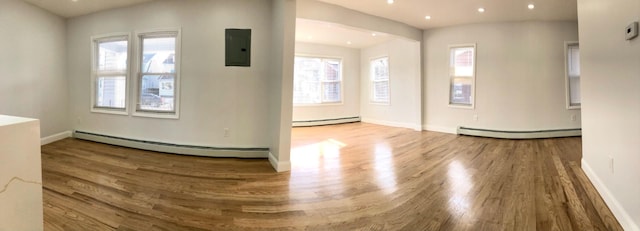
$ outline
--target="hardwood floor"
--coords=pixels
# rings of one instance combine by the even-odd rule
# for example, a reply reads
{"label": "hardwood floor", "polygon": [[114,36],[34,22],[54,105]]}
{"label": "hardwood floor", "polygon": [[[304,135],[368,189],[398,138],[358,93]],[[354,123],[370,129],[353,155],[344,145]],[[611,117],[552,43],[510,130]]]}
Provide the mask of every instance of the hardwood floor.
{"label": "hardwood floor", "polygon": [[266,159],[210,158],[164,154],[100,144],[70,138],[42,147],[45,230],[297,230],[301,229],[316,230],[623,230],[579,167],[581,155],[581,138],[569,138],[529,140],[506,140],[460,136],[426,131],[421,132],[362,123],[293,129],[292,154],[292,172],[275,173]]}

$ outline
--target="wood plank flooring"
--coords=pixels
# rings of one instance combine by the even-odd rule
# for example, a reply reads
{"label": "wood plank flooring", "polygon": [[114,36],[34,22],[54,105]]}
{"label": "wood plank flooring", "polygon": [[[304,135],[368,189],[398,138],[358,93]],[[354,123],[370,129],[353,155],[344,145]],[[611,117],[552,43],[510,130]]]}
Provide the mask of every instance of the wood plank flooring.
{"label": "wood plank flooring", "polygon": [[45,230],[565,230],[623,230],[580,168],[581,138],[569,138],[528,140],[507,140],[460,136],[426,131],[422,132],[363,123],[293,129],[292,152],[292,172],[276,173],[265,159],[208,158],[157,153],[90,142],[70,138],[42,147]]}

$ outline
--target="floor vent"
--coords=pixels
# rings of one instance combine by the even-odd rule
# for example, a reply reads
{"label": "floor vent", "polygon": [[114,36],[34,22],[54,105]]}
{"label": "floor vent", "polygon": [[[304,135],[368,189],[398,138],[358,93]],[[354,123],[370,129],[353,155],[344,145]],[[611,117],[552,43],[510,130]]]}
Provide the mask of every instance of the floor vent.
{"label": "floor vent", "polygon": [[347,123],[360,122],[362,118],[358,117],[348,117],[346,118],[325,119],[319,120],[315,120],[297,121],[293,121],[292,124],[293,127],[304,127],[313,126],[330,125]]}
{"label": "floor vent", "polygon": [[458,127],[457,132],[458,134],[463,135],[475,136],[496,138],[513,139],[528,139],[547,138],[570,137],[581,136],[581,128],[569,129],[541,130],[521,131],[507,131],[484,129],[473,128],[465,127]]}
{"label": "floor vent", "polygon": [[105,135],[86,132],[76,130],[74,133],[74,137],[80,139],[103,143],[120,146],[145,150],[177,154],[201,156],[214,157],[225,157],[248,158],[268,158],[269,150],[268,148],[242,148],[220,147],[213,147],[175,144],[169,143],[132,139]]}

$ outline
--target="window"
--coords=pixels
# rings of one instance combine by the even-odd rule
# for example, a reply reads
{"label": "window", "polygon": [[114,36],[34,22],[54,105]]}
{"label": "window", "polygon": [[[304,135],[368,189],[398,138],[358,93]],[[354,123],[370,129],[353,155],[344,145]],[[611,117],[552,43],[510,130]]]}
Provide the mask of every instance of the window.
{"label": "window", "polygon": [[460,45],[450,46],[450,62],[449,66],[450,86],[450,94],[449,105],[470,108],[474,108],[474,93],[475,71],[475,44],[471,44],[469,45]]}
{"label": "window", "polygon": [[122,114],[126,114],[128,67],[128,35],[124,34],[120,35],[106,36],[92,38],[93,44],[93,48],[92,73],[93,77],[92,86],[92,111],[99,112]]}
{"label": "window", "polygon": [[295,56],[294,79],[294,90],[293,103],[298,105],[311,104],[338,103],[342,103],[342,62],[340,59],[330,58],[310,57],[302,56]]}
{"label": "window", "polygon": [[580,55],[579,46],[578,42],[565,42],[566,62],[566,74],[565,81],[566,79],[567,97],[567,108],[572,109],[578,109],[581,107],[580,92]]}
{"label": "window", "polygon": [[136,92],[137,98],[136,107],[137,115],[160,117],[177,118],[178,107],[179,79],[178,73],[179,63],[179,31],[160,31],[138,34],[139,44],[139,60]]}
{"label": "window", "polygon": [[371,97],[371,102],[376,103],[388,104],[390,101],[389,71],[389,57],[382,57],[371,60],[370,71],[372,92]]}

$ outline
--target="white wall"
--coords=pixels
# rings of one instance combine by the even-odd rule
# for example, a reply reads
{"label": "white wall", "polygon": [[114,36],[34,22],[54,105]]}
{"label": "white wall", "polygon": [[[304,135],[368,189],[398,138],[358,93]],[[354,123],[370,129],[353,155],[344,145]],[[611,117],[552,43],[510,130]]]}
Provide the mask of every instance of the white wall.
{"label": "white wall", "polygon": [[360,117],[360,50],[358,49],[326,45],[297,42],[295,49],[296,54],[305,55],[311,55],[321,57],[342,58],[343,82],[342,81],[343,98],[343,103],[339,104],[334,104],[315,106],[293,106],[293,121],[303,121],[329,119],[356,117]]}
{"label": "white wall", "polygon": [[[580,33],[582,101],[583,119],[583,168],[625,229],[632,231],[640,231],[640,167],[640,109],[640,39],[625,42],[624,29],[631,21],[640,21],[640,0],[578,0],[579,29]],[[609,157],[613,158],[613,172],[609,168]]]}
{"label": "white wall", "polygon": [[[421,102],[420,98],[421,94],[421,84],[420,43],[403,39],[394,39],[394,40],[361,50],[361,91],[360,98],[361,103],[360,110],[362,121],[392,126],[411,128],[421,131]],[[370,63],[371,59],[382,57],[383,56],[389,57],[390,78],[390,104],[384,105],[371,103],[371,97],[372,87],[370,83]]]}
{"label": "white wall", "polygon": [[66,34],[65,20],[59,17],[19,0],[1,0],[0,5],[0,50],[0,68],[2,75],[0,79],[0,114],[11,115],[41,119],[41,136],[45,137],[70,130],[68,115],[68,91],[65,73],[65,60],[66,52],[65,48]]}
{"label": "white wall", "polygon": [[[424,96],[425,107],[423,115],[426,129],[454,133],[457,126],[465,126],[477,128],[504,130],[532,130],[580,128],[580,110],[567,110],[565,100],[564,41],[578,41],[577,22],[514,22],[511,23],[477,24],[427,30],[424,33],[425,77],[424,88],[426,92]],[[477,43],[476,92],[475,110],[452,108],[448,106],[449,98],[449,45],[471,43]],[[571,121],[571,115],[576,115],[577,121]],[[478,121],[473,120],[474,115],[478,115]]]}
{"label": "white wall", "polygon": [[289,171],[291,167],[290,158],[293,91],[293,71],[294,65],[295,43],[296,5],[296,0],[271,0],[272,11],[271,30],[273,31],[271,45],[271,76],[268,87],[272,90],[268,99],[270,103],[269,118],[270,153],[269,160],[272,165],[278,172]]}
{"label": "white wall", "polygon": [[[272,75],[271,69],[272,61],[272,7],[271,1],[231,0],[191,0],[187,5],[182,1],[159,1],[68,19],[68,71],[70,92],[71,114],[74,129],[103,134],[147,140],[184,144],[232,147],[270,147],[272,143],[270,129],[270,107],[274,106],[270,100],[271,94],[280,94],[280,90],[271,89]],[[96,113],[90,113],[91,49],[90,36],[118,32],[131,32],[149,29],[178,27],[182,29],[180,115],[179,120],[167,119],[157,119]],[[251,67],[224,67],[225,28],[252,28],[252,54]],[[229,128],[230,132],[229,137],[224,137],[224,128]]]}

